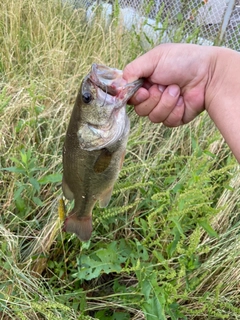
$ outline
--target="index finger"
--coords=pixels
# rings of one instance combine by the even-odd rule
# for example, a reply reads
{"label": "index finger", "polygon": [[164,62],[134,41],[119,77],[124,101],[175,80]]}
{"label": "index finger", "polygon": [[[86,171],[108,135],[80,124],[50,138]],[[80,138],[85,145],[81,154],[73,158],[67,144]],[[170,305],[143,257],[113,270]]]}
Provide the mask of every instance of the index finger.
{"label": "index finger", "polygon": [[149,78],[153,73],[158,63],[159,59],[160,51],[158,46],[139,57],[134,60],[128,64],[126,66],[123,71],[123,78],[129,82],[135,81],[136,80],[140,78]]}

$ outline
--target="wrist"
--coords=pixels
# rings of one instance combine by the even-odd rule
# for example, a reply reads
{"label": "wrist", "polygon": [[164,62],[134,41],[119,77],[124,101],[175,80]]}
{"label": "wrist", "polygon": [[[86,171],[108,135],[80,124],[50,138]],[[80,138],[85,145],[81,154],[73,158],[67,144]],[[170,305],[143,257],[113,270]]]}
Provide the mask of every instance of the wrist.
{"label": "wrist", "polygon": [[[236,86],[238,81],[236,80],[237,75],[240,75],[240,55],[236,52],[230,49],[219,47],[211,47],[210,52],[209,74],[205,92],[205,108],[210,114],[216,106],[228,99],[235,99],[236,97],[235,93],[237,89]],[[239,88],[239,82],[238,85]]]}
{"label": "wrist", "polygon": [[230,49],[213,47],[212,65],[210,69],[210,75],[208,84],[205,93],[205,107],[210,116],[220,131],[236,157],[240,163],[240,144],[239,133],[240,111],[240,54]]}

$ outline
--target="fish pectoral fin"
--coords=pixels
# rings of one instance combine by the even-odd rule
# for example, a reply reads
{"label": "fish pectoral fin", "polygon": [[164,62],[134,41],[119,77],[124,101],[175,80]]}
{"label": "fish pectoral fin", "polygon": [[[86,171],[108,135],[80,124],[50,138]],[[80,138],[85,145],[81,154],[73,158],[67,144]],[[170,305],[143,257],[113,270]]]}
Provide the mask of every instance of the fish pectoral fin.
{"label": "fish pectoral fin", "polygon": [[74,199],[74,195],[72,191],[70,189],[65,180],[64,176],[63,174],[62,184],[62,188],[64,196],[69,200],[73,200]]}
{"label": "fish pectoral fin", "polygon": [[64,224],[63,231],[65,231],[71,233],[75,233],[80,240],[83,241],[87,241],[90,239],[92,231],[92,216],[91,214],[87,216],[78,217],[75,213],[71,214],[70,212],[70,214],[66,219]]}
{"label": "fish pectoral fin", "polygon": [[104,192],[101,196],[99,200],[99,205],[102,209],[103,208],[107,207],[110,201],[112,195],[113,187],[109,188],[111,189],[106,189],[108,190]]}
{"label": "fish pectoral fin", "polygon": [[101,150],[101,152],[94,165],[94,170],[96,173],[100,173],[106,170],[110,164],[112,157],[112,153],[107,149],[105,148]]}

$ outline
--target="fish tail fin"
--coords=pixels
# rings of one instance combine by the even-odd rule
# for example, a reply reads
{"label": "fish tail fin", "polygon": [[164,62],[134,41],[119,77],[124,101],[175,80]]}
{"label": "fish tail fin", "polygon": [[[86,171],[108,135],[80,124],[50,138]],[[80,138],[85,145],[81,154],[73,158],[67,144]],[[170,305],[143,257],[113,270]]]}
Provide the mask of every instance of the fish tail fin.
{"label": "fish tail fin", "polygon": [[71,214],[71,212],[68,217],[66,219],[64,223],[63,231],[65,231],[71,233],[75,233],[81,241],[87,241],[90,239],[92,231],[92,216],[91,214],[86,216],[78,217],[75,213]]}

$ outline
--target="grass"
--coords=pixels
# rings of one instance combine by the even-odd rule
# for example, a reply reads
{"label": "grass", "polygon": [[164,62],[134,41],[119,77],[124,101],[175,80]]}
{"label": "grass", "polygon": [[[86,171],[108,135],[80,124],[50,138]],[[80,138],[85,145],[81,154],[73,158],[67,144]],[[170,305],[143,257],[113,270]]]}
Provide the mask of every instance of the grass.
{"label": "grass", "polygon": [[[239,209],[240,205],[239,188],[239,167],[221,136],[205,112],[188,126],[172,129],[151,123],[146,119],[137,117],[130,106],[128,110],[131,120],[131,131],[126,158],[109,207],[105,209],[94,208],[94,230],[91,241],[82,244],[75,236],[62,233],[57,210],[58,199],[61,195],[61,151],[68,121],[81,80],[94,62],[120,68],[144,51],[141,40],[133,33],[126,33],[114,23],[106,28],[97,18],[91,26],[86,24],[84,11],[63,7],[58,1],[19,0],[5,0],[0,3],[0,40],[1,44],[0,75],[0,187],[1,220],[0,230],[0,319],[91,319],[123,320],[158,319],[240,319],[240,274]],[[181,41],[184,36],[182,28],[175,41]]]}

